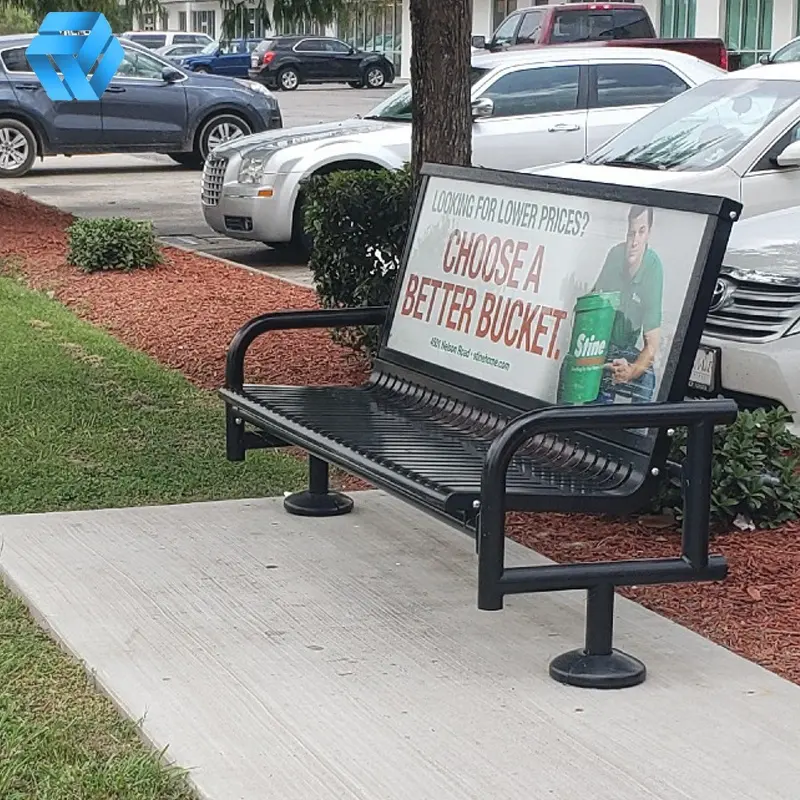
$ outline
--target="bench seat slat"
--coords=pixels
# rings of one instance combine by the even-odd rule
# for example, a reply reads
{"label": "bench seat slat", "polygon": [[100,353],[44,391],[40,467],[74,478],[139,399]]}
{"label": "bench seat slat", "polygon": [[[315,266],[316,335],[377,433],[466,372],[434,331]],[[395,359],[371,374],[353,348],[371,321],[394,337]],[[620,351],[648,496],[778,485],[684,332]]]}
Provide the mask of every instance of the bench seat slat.
{"label": "bench seat slat", "polygon": [[[288,443],[306,446],[315,439],[322,451],[340,456],[331,460],[347,469],[354,464],[348,453],[384,468],[382,478],[384,488],[403,491],[391,485],[393,475],[428,490],[439,510],[458,518],[474,516],[473,504],[480,496],[481,477],[487,448],[508,420],[427,389],[421,391],[400,381],[379,379],[361,387],[316,386],[308,387],[245,385],[241,394],[221,390],[228,403],[247,407],[246,420],[266,431],[280,434]],[[586,445],[553,436],[542,436],[521,449],[510,465],[507,483],[509,510],[572,510],[580,502],[581,507],[591,510],[591,498],[598,498],[598,511],[609,494],[628,495],[640,486],[642,478],[631,465],[591,450]]]}

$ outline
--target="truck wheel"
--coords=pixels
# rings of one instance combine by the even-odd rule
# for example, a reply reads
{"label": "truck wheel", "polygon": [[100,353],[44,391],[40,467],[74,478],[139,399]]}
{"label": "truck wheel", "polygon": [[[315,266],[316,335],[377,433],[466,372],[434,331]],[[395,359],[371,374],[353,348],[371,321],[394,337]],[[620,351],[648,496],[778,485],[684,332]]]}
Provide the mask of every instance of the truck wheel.
{"label": "truck wheel", "polygon": [[23,176],[29,172],[35,160],[37,152],[37,143],[34,134],[27,125],[14,119],[0,119],[0,178],[14,178]]}
{"label": "truck wheel", "polygon": [[296,90],[300,82],[299,75],[295,69],[287,66],[286,68],[282,69],[278,75],[278,84],[283,91],[291,91]]}

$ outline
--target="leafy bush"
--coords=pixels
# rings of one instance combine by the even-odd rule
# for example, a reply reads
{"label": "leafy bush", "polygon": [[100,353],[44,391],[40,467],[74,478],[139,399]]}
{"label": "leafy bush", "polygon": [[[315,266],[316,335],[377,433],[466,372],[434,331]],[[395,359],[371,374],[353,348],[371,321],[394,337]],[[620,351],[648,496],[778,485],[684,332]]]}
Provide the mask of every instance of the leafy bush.
{"label": "leafy bush", "polygon": [[[760,410],[742,411],[733,425],[716,429],[714,435],[714,458],[712,472],[711,514],[713,523],[729,528],[737,517],[762,528],[773,528],[800,516],[800,440],[785,427],[792,417],[783,409]],[[659,508],[668,507],[680,515],[681,501],[680,481],[672,479],[665,483],[657,502]],[[672,444],[671,459],[682,464],[686,457],[686,430],[676,430]]]}
{"label": "leafy bush", "polygon": [[[399,170],[349,170],[311,177],[305,185],[305,229],[311,235],[314,244],[309,264],[313,272],[318,296],[323,307],[334,308],[385,304],[389,302],[393,284],[400,262],[408,230],[412,201],[412,178],[410,167],[406,166]],[[371,328],[335,330],[334,339],[361,352],[374,353],[378,343],[377,329]]]}
{"label": "leafy bush", "polygon": [[127,218],[117,217],[113,218],[92,219],[88,218],[76,220],[68,229],[68,262],[86,272],[109,270],[129,271],[138,268],[149,268],[161,263],[162,259],[152,223],[148,221],[135,221]]}

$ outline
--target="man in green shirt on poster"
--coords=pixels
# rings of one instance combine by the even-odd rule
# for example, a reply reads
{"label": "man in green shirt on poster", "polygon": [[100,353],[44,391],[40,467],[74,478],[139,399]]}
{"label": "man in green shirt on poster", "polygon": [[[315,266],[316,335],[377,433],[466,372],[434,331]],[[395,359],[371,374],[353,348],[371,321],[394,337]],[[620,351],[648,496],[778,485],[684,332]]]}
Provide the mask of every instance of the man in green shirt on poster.
{"label": "man in green shirt on poster", "polygon": [[617,395],[629,398],[632,403],[651,402],[656,386],[656,378],[653,365],[659,347],[662,318],[663,270],[660,258],[648,245],[653,222],[653,208],[634,205],[629,212],[626,239],[612,248],[608,253],[593,292],[620,292],[620,300],[612,330],[606,362],[598,396],[594,403],[614,403]]}

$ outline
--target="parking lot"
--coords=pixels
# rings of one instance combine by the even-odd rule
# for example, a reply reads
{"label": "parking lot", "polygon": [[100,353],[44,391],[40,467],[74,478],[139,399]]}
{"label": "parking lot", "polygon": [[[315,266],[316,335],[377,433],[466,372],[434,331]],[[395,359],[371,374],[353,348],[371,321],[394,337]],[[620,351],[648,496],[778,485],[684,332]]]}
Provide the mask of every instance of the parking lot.
{"label": "parking lot", "polygon": [[[50,158],[38,162],[31,173],[21,179],[2,181],[2,187],[22,191],[35,199],[83,216],[126,216],[137,219],[153,219],[160,236],[171,243],[199,250],[307,283],[308,273],[305,268],[280,263],[286,257],[257,244],[239,242],[217,234],[205,224],[200,207],[200,171],[184,169],[166,156],[143,154],[139,155],[102,155]],[[396,84],[383,90],[356,90],[338,85],[302,87],[295,92],[277,93],[281,105],[285,128],[333,121],[368,112],[380,101],[398,88]]]}

